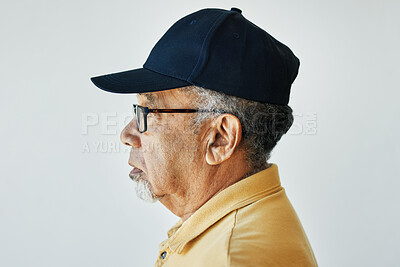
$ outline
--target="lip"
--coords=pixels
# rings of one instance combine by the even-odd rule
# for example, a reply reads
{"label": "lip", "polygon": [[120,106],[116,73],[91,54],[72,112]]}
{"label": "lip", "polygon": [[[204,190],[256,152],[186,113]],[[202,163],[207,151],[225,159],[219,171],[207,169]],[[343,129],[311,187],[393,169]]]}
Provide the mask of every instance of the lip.
{"label": "lip", "polygon": [[128,163],[132,168],[133,166],[133,168],[130,173],[131,174],[138,174],[143,172],[142,169],[141,169],[130,163]]}
{"label": "lip", "polygon": [[144,172],[142,170],[135,167],[130,171],[131,176],[132,175],[138,174]]}

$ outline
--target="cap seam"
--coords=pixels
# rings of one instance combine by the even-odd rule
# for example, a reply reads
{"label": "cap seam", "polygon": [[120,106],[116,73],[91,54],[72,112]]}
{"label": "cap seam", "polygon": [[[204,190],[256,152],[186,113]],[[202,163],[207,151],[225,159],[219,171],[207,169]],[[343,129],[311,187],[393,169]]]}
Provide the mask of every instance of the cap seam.
{"label": "cap seam", "polygon": [[[211,27],[203,41],[202,47],[198,58],[196,64],[191,73],[187,79],[190,83],[193,78],[197,71],[197,75],[201,69],[199,65],[203,56],[207,59],[203,61],[206,62],[208,57],[208,51],[210,46],[210,42],[207,41],[212,38],[214,33],[216,32],[217,26],[221,25],[227,17],[231,14],[233,14],[233,12],[225,12],[219,16]],[[204,46],[208,43],[207,47]]]}

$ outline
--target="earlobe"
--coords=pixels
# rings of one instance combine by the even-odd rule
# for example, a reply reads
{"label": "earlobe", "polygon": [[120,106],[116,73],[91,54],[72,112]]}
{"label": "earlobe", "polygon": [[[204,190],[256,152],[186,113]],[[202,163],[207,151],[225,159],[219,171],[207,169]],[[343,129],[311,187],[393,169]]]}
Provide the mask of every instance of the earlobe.
{"label": "earlobe", "polygon": [[220,164],[231,157],[238,146],[240,142],[241,138],[241,126],[240,122],[237,117],[231,114],[223,114],[218,118],[214,127],[213,131],[210,132],[210,136],[209,140],[207,144],[206,153],[206,162],[210,165],[216,165]]}

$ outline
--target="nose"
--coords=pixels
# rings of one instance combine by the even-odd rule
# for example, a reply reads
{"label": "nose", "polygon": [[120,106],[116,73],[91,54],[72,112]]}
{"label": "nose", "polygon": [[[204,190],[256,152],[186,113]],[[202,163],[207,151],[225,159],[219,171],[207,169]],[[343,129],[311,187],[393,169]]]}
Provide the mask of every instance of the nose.
{"label": "nose", "polygon": [[135,118],[128,123],[122,131],[120,137],[122,143],[129,146],[136,147],[140,147],[141,145],[141,141],[139,135],[139,133],[137,129],[136,122]]}

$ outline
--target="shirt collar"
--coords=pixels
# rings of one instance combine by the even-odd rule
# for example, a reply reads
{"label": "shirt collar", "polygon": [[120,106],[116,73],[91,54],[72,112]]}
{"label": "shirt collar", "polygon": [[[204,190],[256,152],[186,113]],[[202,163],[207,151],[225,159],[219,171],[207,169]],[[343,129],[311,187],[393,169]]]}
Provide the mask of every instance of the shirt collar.
{"label": "shirt collar", "polygon": [[176,253],[180,253],[186,244],[198,236],[220,219],[230,212],[237,209],[254,202],[264,197],[279,191],[281,188],[277,165],[273,163],[270,167],[250,176],[239,181],[220,192],[209,200],[187,219],[183,224],[181,220],[168,231],[169,238],[167,243],[170,249]]}

